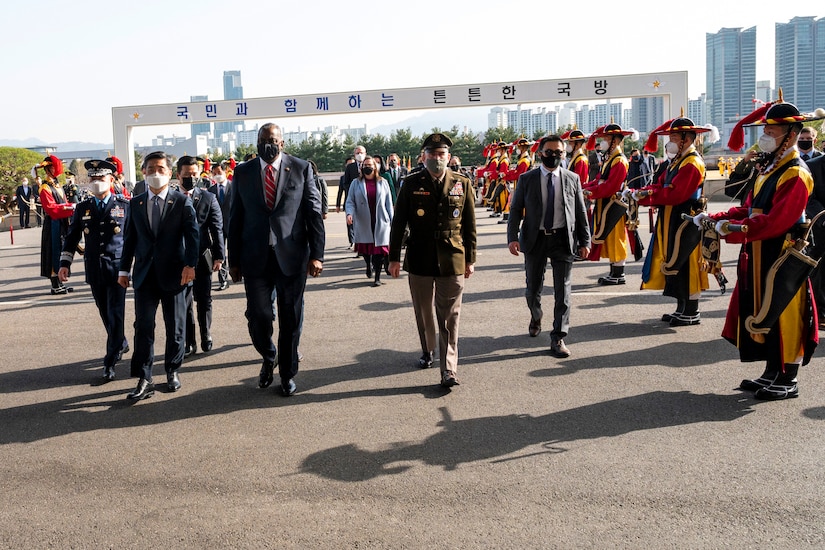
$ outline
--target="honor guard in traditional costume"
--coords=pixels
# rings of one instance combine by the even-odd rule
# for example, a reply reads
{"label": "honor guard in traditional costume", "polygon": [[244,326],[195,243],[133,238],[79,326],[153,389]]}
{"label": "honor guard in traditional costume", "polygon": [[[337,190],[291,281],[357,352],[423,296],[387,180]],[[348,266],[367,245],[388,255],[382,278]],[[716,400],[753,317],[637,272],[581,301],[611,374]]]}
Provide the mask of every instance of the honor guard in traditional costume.
{"label": "honor guard in traditional costume", "polygon": [[125,180],[125,176],[123,172],[123,165],[121,160],[115,156],[109,156],[105,160],[115,166],[115,171],[112,178],[114,179],[111,191],[113,195],[121,195],[127,199],[131,199],[131,191],[129,190],[129,186]]}
{"label": "honor guard in traditional costume", "polygon": [[678,300],[674,313],[662,315],[662,321],[674,326],[696,325],[700,323],[699,300],[702,291],[708,289],[708,273],[700,268],[702,259],[700,249],[701,231],[692,221],[683,219],[682,214],[693,216],[704,210],[703,184],[706,172],[705,164],[696,146],[697,136],[712,130],[708,127],[697,127],[691,119],[680,117],[667,121],[651,133],[644,148],[651,153],[657,151],[659,136],[667,136],[669,140],[665,146],[665,153],[670,162],[666,171],[652,184],[633,191],[633,197],[641,205],[659,207],[654,236],[643,267],[641,290],[664,290],[663,294]]}
{"label": "honor guard in traditional costume", "polygon": [[575,173],[579,176],[581,182],[588,183],[589,165],[588,158],[584,146],[587,139],[583,132],[577,129],[573,129],[562,134],[561,138],[566,141],[565,150],[568,160],[566,166],[567,169]]}
{"label": "honor guard in traditional costume", "polygon": [[450,158],[451,139],[440,132],[426,137],[423,145],[425,169],[409,174],[400,190],[392,222],[390,239],[389,268],[391,276],[398,277],[401,269],[400,258],[405,229],[409,227],[403,268],[409,273],[409,284],[422,352],[417,365],[421,368],[428,368],[434,364],[434,351],[438,345],[442,387],[457,386],[458,334],[460,311],[465,279],[472,275],[476,258],[476,228],[474,208],[474,194],[469,179],[447,169]]}
{"label": "honor guard in traditional costume", "polygon": [[483,155],[486,159],[486,163],[484,167],[478,170],[477,177],[484,179],[483,197],[482,201],[483,205],[488,207],[488,210],[492,210],[492,196],[496,186],[496,180],[498,172],[498,165],[501,152],[498,147],[498,142],[494,142],[484,147]]}
{"label": "honor guard in traditional costume", "polygon": [[[731,299],[722,335],[739,349],[740,358],[743,362],[766,361],[766,366],[759,378],[741,381],[740,389],[754,392],[757,399],[774,400],[798,397],[797,375],[800,366],[808,363],[818,342],[817,317],[809,276],[817,262],[805,254],[808,223],[805,216],[806,203],[813,188],[813,177],[795,147],[803,122],[825,118],[825,110],[803,115],[793,104],[782,102],[781,89],[777,103],[769,103],[742,119],[733,130],[728,146],[732,150],[740,150],[744,143],[744,126],[759,126],[763,131],[757,143],[761,152],[758,160],[759,174],[745,204],[710,216],[717,230],[728,243],[741,244],[737,283]],[[730,231],[737,223],[745,231]],[[694,217],[699,224],[706,214]]]}
{"label": "honor guard in traditional costume", "polygon": [[533,156],[534,148],[538,142],[531,142],[523,137],[511,144],[517,154],[515,166],[509,169],[505,176],[505,181],[507,197],[506,205],[504,211],[503,219],[498,222],[499,224],[508,223],[512,194],[515,190],[519,177],[530,169],[533,163]]}
{"label": "honor guard in traditional costume", "polygon": [[610,263],[610,274],[597,280],[600,285],[618,285],[626,283],[624,268],[628,254],[629,240],[626,225],[627,221],[626,206],[618,197],[622,190],[626,179],[629,163],[622,150],[622,142],[625,136],[634,134],[634,130],[624,130],[617,124],[611,123],[596,130],[590,137],[587,144],[587,150],[594,150],[597,138],[604,158],[599,176],[583,186],[584,198],[595,201],[593,216],[594,226],[592,241],[593,245],[589,259],[596,262],[601,258],[608,258]]}
{"label": "honor guard in traditional costume", "polygon": [[500,217],[503,213],[509,198],[506,187],[506,175],[509,170],[510,160],[509,145],[503,141],[499,141],[496,145],[496,157],[495,170],[491,165],[488,169],[488,174],[492,188],[492,195],[489,202],[492,206],[493,212],[489,217]]}
{"label": "honor guard in traditional costume", "polygon": [[32,169],[33,178],[37,179],[37,169],[42,168],[45,174],[38,192],[44,215],[41,242],[41,276],[49,278],[52,286],[51,295],[65,294],[74,290],[70,287],[64,286],[59,280],[58,276],[60,257],[63,246],[63,242],[68,231],[69,221],[74,212],[75,204],[68,202],[57,178],[63,173],[63,165],[61,159],[50,155]]}
{"label": "honor guard in traditional costume", "polygon": [[68,280],[75,250],[81,238],[85,238],[84,264],[86,281],[89,285],[107,334],[106,353],[103,362],[105,380],[115,380],[115,365],[129,348],[124,332],[125,305],[126,289],[117,283],[118,272],[123,246],[124,229],[129,210],[129,201],[124,196],[110,193],[116,169],[115,164],[102,160],[89,160],[84,165],[87,171],[93,196],[77,204],[61,255],[58,275],[62,283]]}

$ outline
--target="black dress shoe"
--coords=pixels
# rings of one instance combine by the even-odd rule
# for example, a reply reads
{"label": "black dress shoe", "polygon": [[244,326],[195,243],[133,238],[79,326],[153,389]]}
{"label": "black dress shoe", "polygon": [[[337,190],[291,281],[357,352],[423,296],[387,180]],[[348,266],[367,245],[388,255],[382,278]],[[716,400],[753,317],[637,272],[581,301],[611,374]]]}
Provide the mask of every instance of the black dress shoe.
{"label": "black dress shoe", "polygon": [[266,388],[270,386],[274,379],[273,375],[275,366],[275,362],[264,360],[259,374],[259,379],[258,388]]}
{"label": "black dress shoe", "polygon": [[528,332],[530,337],[536,337],[540,334],[541,330],[541,320],[537,321],[531,320],[529,325]]}
{"label": "black dress shoe", "polygon": [[283,395],[287,397],[292,395],[296,392],[297,388],[295,382],[291,379],[286,381],[282,381],[281,386],[281,391]]}
{"label": "black dress shoe", "polygon": [[181,383],[177,372],[173,372],[171,373],[167,373],[167,384],[169,391],[174,392],[178,391],[181,387]]}
{"label": "black dress shoe", "polygon": [[202,349],[204,352],[208,352],[212,350],[213,346],[213,342],[211,338],[207,338],[202,340]]}
{"label": "black dress shoe", "polygon": [[228,287],[229,286],[227,281],[223,281],[225,282],[220,283],[219,287],[215,290],[219,291],[222,291],[227,289]]}
{"label": "black dress shoe", "polygon": [[115,373],[114,366],[104,366],[103,378],[107,381],[111,381],[115,380]]}
{"label": "black dress shoe", "polygon": [[759,389],[755,392],[754,397],[761,400],[781,400],[791,398],[796,398],[799,396],[798,385],[794,382],[787,384],[778,384],[774,381],[770,386]]}
{"label": "black dress shoe", "polygon": [[418,359],[417,364],[418,367],[423,369],[432,367],[434,360],[434,352],[426,352]]}
{"label": "black dress shoe", "polygon": [[128,394],[126,399],[135,400],[141,400],[149,398],[153,396],[155,392],[153,383],[145,379],[141,378],[138,383],[136,389]]}
{"label": "black dress shoe", "polygon": [[571,354],[570,350],[568,349],[562,339],[558,338],[559,339],[553,338],[551,342],[550,354],[558,358],[568,358]]}
{"label": "black dress shoe", "polygon": [[184,357],[188,357],[192,355],[196,352],[196,345],[193,343],[187,343],[185,347],[185,350]]}
{"label": "black dress shoe", "polygon": [[701,323],[700,314],[698,313],[694,315],[679,314],[678,317],[675,313],[671,318],[669,324],[674,327],[685,326],[690,326],[697,325]]}
{"label": "black dress shoe", "polygon": [[441,386],[447,388],[453,387],[454,386],[459,385],[459,381],[455,375],[452,371],[444,371],[442,374]]}

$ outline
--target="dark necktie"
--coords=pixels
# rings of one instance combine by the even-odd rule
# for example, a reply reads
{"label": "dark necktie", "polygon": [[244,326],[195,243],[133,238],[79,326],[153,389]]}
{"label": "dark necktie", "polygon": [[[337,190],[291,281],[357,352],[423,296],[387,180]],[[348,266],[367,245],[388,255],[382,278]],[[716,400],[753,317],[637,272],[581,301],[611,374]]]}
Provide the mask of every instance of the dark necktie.
{"label": "dark necktie", "polygon": [[151,216],[151,222],[153,233],[157,236],[161,218],[160,203],[159,204],[160,197],[156,195],[152,198],[153,202]]}
{"label": "dark necktie", "polygon": [[219,201],[221,205],[223,204],[224,200],[224,187],[223,185],[219,185]]}
{"label": "dark necktie", "polygon": [[98,212],[102,212],[104,208],[104,202],[101,200],[96,198],[95,201],[96,201],[96,205]]}
{"label": "dark necktie", "polygon": [[553,229],[554,217],[555,192],[553,184],[553,177],[552,173],[548,173],[547,188],[547,201],[544,222],[545,231],[550,231]]}
{"label": "dark necktie", "polygon": [[806,161],[810,159],[809,155],[806,153],[805,152],[802,156],[802,160]]}
{"label": "dark necktie", "polygon": [[265,197],[268,209],[272,209],[274,207],[277,189],[276,176],[275,170],[272,164],[267,164],[265,171]]}

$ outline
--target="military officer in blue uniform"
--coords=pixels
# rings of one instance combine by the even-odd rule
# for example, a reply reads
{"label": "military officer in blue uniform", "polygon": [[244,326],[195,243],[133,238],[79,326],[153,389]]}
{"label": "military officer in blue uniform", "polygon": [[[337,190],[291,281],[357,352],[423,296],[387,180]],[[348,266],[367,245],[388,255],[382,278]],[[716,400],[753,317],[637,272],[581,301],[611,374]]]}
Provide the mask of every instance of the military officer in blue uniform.
{"label": "military officer in blue uniform", "polygon": [[106,353],[103,363],[104,368],[103,377],[107,382],[115,378],[115,365],[129,348],[124,332],[125,301],[126,289],[117,283],[118,272],[123,246],[124,229],[129,210],[129,201],[121,195],[114,195],[111,190],[114,182],[115,164],[102,160],[89,160],[85,164],[93,196],[77,205],[61,254],[58,278],[64,282],[68,280],[75,250],[82,237],[86,239],[84,259],[86,281],[89,285],[107,333]]}

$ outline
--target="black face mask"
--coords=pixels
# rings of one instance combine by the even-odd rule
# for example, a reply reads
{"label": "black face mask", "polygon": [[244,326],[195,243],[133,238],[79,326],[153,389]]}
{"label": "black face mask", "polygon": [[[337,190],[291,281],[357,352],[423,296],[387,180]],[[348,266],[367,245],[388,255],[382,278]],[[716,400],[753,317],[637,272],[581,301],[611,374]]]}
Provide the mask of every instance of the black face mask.
{"label": "black face mask", "polygon": [[811,149],[813,146],[813,141],[811,140],[800,140],[799,139],[798,144],[799,149],[804,150],[806,151]]}
{"label": "black face mask", "polygon": [[364,167],[363,169],[362,167],[362,171],[364,175],[365,176],[369,176],[373,173],[374,169],[371,167]]}
{"label": "black face mask", "polygon": [[185,190],[189,191],[193,189],[197,184],[200,178],[194,177],[182,177],[180,181],[181,185]]}
{"label": "black face mask", "polygon": [[560,166],[562,160],[561,156],[551,155],[545,156],[543,153],[541,156],[541,160],[544,166],[550,170],[555,169]]}
{"label": "black face mask", "polygon": [[259,143],[257,148],[258,154],[266,163],[270,163],[276,159],[280,153],[280,149],[278,144],[268,143],[261,144]]}

